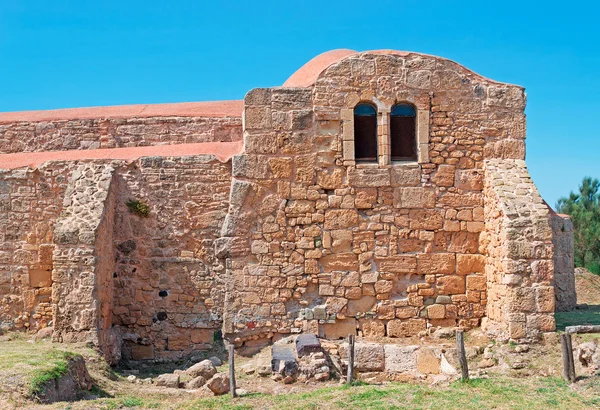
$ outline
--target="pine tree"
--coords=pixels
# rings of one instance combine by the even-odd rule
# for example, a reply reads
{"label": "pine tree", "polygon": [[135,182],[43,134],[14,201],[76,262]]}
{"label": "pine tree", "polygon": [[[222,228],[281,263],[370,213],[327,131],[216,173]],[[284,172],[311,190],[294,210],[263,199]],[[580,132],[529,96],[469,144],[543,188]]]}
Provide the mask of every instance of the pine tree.
{"label": "pine tree", "polygon": [[571,192],[568,198],[560,198],[556,206],[557,212],[570,215],[574,226],[574,235],[575,249],[574,254],[575,266],[580,267],[584,267],[594,273],[600,274],[600,182],[596,179],[589,177],[585,177],[580,185],[578,193]]}

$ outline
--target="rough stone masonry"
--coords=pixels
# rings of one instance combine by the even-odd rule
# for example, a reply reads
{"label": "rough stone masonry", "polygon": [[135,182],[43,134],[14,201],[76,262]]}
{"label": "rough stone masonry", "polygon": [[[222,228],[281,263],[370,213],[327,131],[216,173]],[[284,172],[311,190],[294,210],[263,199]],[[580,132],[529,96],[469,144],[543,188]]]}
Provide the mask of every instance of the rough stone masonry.
{"label": "rough stone masonry", "polygon": [[[417,335],[431,326],[471,328],[480,327],[498,339],[534,340],[555,329],[554,311],[572,309],[575,303],[572,224],[567,216],[555,214],[541,198],[525,166],[525,89],[489,80],[447,59],[410,52],[334,50],[312,59],[281,87],[252,89],[243,101],[114,107],[0,114],[0,320],[1,328],[34,331],[52,324],[56,341],[89,341],[100,347],[109,361],[179,358],[210,347],[221,335],[238,347],[256,347],[295,333],[312,333],[332,339],[352,335],[402,337]],[[414,113],[414,159],[392,161],[395,140],[391,125],[395,105],[410,106]],[[376,113],[374,133],[366,136],[357,125],[354,108],[368,103]],[[372,138],[378,154],[374,162],[359,161],[358,139]],[[147,214],[134,211],[128,202],[149,207]]]}

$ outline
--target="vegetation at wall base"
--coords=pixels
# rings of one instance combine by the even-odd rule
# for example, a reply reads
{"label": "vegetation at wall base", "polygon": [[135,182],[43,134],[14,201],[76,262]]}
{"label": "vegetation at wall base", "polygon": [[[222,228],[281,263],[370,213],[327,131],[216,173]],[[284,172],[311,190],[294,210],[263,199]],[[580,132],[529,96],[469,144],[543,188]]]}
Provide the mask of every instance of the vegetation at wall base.
{"label": "vegetation at wall base", "polygon": [[576,267],[583,267],[596,274],[600,275],[600,180],[589,177],[585,177],[582,182],[577,193],[573,192],[567,197],[560,198],[556,205],[557,212],[570,215],[574,229],[574,258]]}

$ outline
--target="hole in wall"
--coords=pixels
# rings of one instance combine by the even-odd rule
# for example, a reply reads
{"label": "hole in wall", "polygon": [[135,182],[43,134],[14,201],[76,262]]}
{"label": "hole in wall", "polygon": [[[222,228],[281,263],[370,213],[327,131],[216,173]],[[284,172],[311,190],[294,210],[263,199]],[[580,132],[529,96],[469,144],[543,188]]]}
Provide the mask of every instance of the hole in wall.
{"label": "hole in wall", "polygon": [[163,311],[157,313],[157,319],[161,321],[163,321],[167,319],[167,313]]}
{"label": "hole in wall", "polygon": [[168,295],[168,291],[166,290],[160,290],[159,292],[159,296],[162,297],[167,297]]}
{"label": "hole in wall", "polygon": [[117,278],[118,276],[116,272],[113,273],[113,278]]}

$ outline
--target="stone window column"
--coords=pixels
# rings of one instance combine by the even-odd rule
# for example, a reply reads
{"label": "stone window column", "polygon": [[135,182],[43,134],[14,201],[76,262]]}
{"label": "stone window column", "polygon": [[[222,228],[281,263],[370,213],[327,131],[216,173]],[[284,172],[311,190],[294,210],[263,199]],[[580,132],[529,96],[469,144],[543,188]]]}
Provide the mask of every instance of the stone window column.
{"label": "stone window column", "polygon": [[390,123],[389,119],[390,115],[390,108],[384,108],[378,109],[378,164],[382,166],[391,165],[390,135]]}
{"label": "stone window column", "polygon": [[[377,128],[378,132],[378,166],[386,166],[391,164],[390,133],[390,107],[382,107],[381,104],[377,104],[378,110],[377,120],[378,124]],[[342,130],[342,154],[344,166],[352,166],[356,165],[354,143],[354,108],[346,108],[341,110]],[[417,162],[421,164],[429,162],[429,131],[430,113],[428,109],[422,109],[418,108],[416,120],[417,158]]]}
{"label": "stone window column", "polygon": [[430,111],[427,109],[422,109],[418,108],[417,111],[416,125],[417,151],[417,157],[418,163],[425,163],[429,162],[429,133]]}

